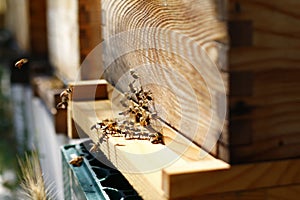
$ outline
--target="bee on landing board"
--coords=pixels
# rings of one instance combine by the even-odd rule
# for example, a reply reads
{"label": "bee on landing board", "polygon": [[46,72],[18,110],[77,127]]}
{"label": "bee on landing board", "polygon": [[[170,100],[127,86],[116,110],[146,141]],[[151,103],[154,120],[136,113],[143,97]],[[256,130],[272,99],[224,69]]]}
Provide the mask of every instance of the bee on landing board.
{"label": "bee on landing board", "polygon": [[18,67],[16,68],[21,69],[22,66],[28,62],[28,59],[24,58],[22,59],[21,59],[15,63],[15,67]]}

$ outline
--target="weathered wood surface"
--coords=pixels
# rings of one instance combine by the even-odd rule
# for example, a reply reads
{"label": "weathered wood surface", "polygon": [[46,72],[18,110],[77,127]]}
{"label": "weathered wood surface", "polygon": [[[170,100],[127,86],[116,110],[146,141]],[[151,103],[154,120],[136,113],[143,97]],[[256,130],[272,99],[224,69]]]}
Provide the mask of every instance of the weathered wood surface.
{"label": "weathered wood surface", "polygon": [[104,22],[102,27],[105,45],[103,55],[105,70],[104,77],[112,84],[123,92],[127,91],[130,77],[128,70],[133,67],[140,76],[139,82],[152,92],[155,100],[156,107],[160,108],[159,115],[167,124],[214,155],[218,155],[218,147],[217,143],[221,131],[222,118],[225,118],[226,113],[218,109],[217,103],[226,103],[227,74],[222,70],[226,69],[225,59],[226,46],[221,43],[227,41],[226,24],[218,19],[218,8],[214,1],[185,1],[181,0],[163,1],[118,1],[102,1],[103,16]]}
{"label": "weathered wood surface", "polygon": [[[227,5],[219,1],[177,1],[103,1],[104,19],[103,29],[105,37],[109,42],[105,47],[104,62],[107,69],[105,74],[108,81],[121,90],[126,92],[129,81],[122,81],[129,68],[135,68],[141,76],[141,83],[145,85],[152,91],[157,102],[157,107],[161,108],[160,117],[170,126],[212,154],[231,163],[239,163],[300,157],[299,118],[300,114],[298,107],[300,97],[298,76],[300,72],[298,68],[300,55],[298,49],[300,44],[298,27],[294,26],[300,22],[296,7],[300,7],[297,0],[289,0],[286,4],[278,0],[273,2],[255,1],[243,1],[229,0]],[[211,146],[219,139],[218,119],[212,119],[213,111],[220,114],[220,104],[215,105],[214,99],[220,100],[223,94],[216,80],[217,76],[211,71],[199,74],[195,68],[208,69],[212,62],[206,61],[209,55],[215,63],[221,63],[218,68],[224,83],[230,112],[228,125],[226,121],[217,145]],[[228,56],[226,52],[226,47],[220,43],[216,46],[212,45],[216,41],[226,42],[225,22],[221,20],[227,20],[230,39]],[[196,46],[205,48],[208,54],[204,56],[193,48]],[[119,34],[117,38],[110,40],[115,34]],[[192,60],[198,56],[199,60]]]}
{"label": "weathered wood surface", "polygon": [[268,160],[272,160],[296,157],[300,157],[300,139],[299,134],[300,126],[299,122],[300,118],[300,111],[299,107],[300,103],[299,78],[300,54],[299,50],[300,44],[299,26],[295,26],[295,24],[300,24],[300,16],[298,11],[300,6],[300,2],[296,0],[290,0],[283,2],[279,0],[268,2],[261,0],[252,1],[250,0],[243,1],[229,0],[228,9],[229,31],[231,43],[231,47],[228,54],[230,91],[229,94],[230,122],[229,131],[230,135],[228,141],[231,162],[235,163]]}
{"label": "weathered wood surface", "polygon": [[232,166],[228,169],[203,172],[196,171],[201,167],[195,167],[195,169],[190,170],[187,168],[179,169],[177,168],[164,170],[163,177],[164,184],[163,185],[164,190],[169,192],[169,198],[177,198],[189,196],[199,196],[199,194],[210,194],[227,192],[232,191],[240,191],[257,189],[262,188],[268,188],[291,185],[300,183],[300,171],[299,169],[300,159],[295,160],[277,161],[250,164],[238,165]]}

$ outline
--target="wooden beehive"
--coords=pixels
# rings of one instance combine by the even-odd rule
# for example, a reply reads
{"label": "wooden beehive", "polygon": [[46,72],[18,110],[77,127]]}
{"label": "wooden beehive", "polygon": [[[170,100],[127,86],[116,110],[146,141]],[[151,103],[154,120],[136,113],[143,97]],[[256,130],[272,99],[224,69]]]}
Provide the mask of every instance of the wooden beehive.
{"label": "wooden beehive", "polygon": [[29,53],[33,56],[43,58],[47,56],[48,49],[47,40],[47,31],[46,8],[46,0],[38,0],[20,1],[12,0],[7,2],[7,7],[5,15],[6,24],[6,28],[11,31],[20,49]]}
{"label": "wooden beehive", "polygon": [[96,0],[89,1],[85,0],[70,0],[64,1],[54,0],[48,0],[48,27],[49,56],[52,64],[56,69],[57,75],[66,82],[84,79],[94,79],[99,78],[93,70],[95,70],[88,67],[81,68],[81,64],[89,53],[100,43],[102,39],[100,27],[101,22],[100,9],[100,1]]}
{"label": "wooden beehive", "polygon": [[30,35],[31,39],[30,41],[31,53],[34,55],[43,57],[47,57],[48,55],[48,51],[47,30],[47,21],[46,17],[47,9],[47,4],[46,0],[30,0],[29,3],[30,7],[29,12],[30,20],[29,24],[30,30]]}
{"label": "wooden beehive", "polygon": [[[95,143],[98,139],[98,134],[90,129],[99,119],[112,118],[116,116],[110,102],[116,103],[117,97],[128,90],[129,79],[124,78],[129,69],[133,69],[140,75],[139,82],[152,92],[161,122],[160,130],[164,135],[166,145],[152,145],[149,141],[125,140],[120,137],[112,137],[98,146],[104,154],[124,175],[144,199],[284,199],[298,199],[300,192],[300,175],[299,166],[300,146],[298,133],[299,127],[299,111],[298,107],[300,94],[297,80],[299,59],[299,32],[294,25],[300,23],[296,9],[300,4],[295,0],[284,2],[278,0],[267,3],[261,0],[229,1],[205,0],[102,0],[102,29],[104,37],[103,53],[104,78],[115,87],[111,90],[117,93],[109,96],[110,100],[77,102],[71,100],[70,104],[75,114],[72,116],[79,130],[89,135]],[[159,165],[170,158],[177,158],[166,165]],[[220,121],[225,117],[223,130],[219,129]],[[226,113],[222,113],[222,106],[225,97]],[[154,169],[149,171],[145,170],[144,166]],[[213,72],[216,68],[218,72],[216,77]],[[203,73],[199,73],[197,66],[201,68]],[[130,154],[143,156],[138,158]],[[209,150],[210,156],[204,152]]]}
{"label": "wooden beehive", "polygon": [[[298,27],[293,24],[299,24],[300,20],[296,17],[298,2],[291,0],[286,3],[275,1],[267,3],[260,1],[217,1],[205,0],[183,1],[160,0],[138,1],[102,1],[104,23],[102,27],[106,40],[111,42],[106,47],[108,53],[104,57],[104,65],[111,65],[116,67],[109,67],[105,75],[109,82],[116,84],[121,76],[130,68],[138,68],[142,65],[151,65],[141,76],[142,82],[146,83],[148,78],[166,85],[154,86],[149,86],[155,97],[166,114],[162,117],[170,126],[215,156],[231,163],[240,163],[291,158],[300,156],[299,123],[300,112],[297,106],[300,98],[298,77],[300,72],[297,68],[300,63],[298,47],[300,43]],[[214,107],[213,99],[219,100],[226,95],[228,104],[227,110],[228,115],[220,138],[216,138],[219,134],[216,123],[210,121],[214,111],[221,112],[218,107]],[[212,63],[216,64],[225,87],[226,94],[213,82],[214,74],[200,74],[196,71],[192,61],[185,58],[201,58],[197,64],[202,68],[210,68]],[[182,101],[180,105],[175,95],[161,89],[163,86],[171,90],[174,86],[179,92]],[[174,71],[182,76],[182,80],[173,80],[177,77],[167,75],[164,68]],[[206,61],[205,56],[195,50],[195,45],[201,46],[205,50],[211,61]],[[197,134],[192,130],[188,132],[185,125],[198,126]],[[179,112],[183,102],[184,106],[189,105],[189,113]],[[111,38],[117,34],[121,35],[122,39],[117,39],[115,43]],[[193,92],[196,96],[197,105],[192,103]],[[126,91],[126,85],[119,90]],[[190,119],[183,119],[187,113]],[[115,54],[123,54],[116,59]],[[214,148],[210,145],[217,142]],[[119,34],[127,31],[129,34]],[[179,123],[186,120],[184,125]],[[211,132],[206,134],[211,127]],[[118,50],[123,48],[123,52]],[[187,56],[192,53],[192,57]]]}
{"label": "wooden beehive", "polygon": [[229,105],[230,111],[230,119],[228,147],[230,152],[230,162],[234,163],[281,159],[288,158],[299,157],[300,153],[299,121],[300,117],[299,102],[300,98],[298,78],[300,74],[299,66],[300,62],[298,49],[300,44],[299,36],[299,27],[293,24],[300,24],[299,17],[294,16],[298,13],[299,2],[291,0],[284,3],[280,1],[265,2],[263,1],[238,1],[230,0],[228,6],[228,16],[229,32],[231,36],[230,50],[228,54],[230,79]]}

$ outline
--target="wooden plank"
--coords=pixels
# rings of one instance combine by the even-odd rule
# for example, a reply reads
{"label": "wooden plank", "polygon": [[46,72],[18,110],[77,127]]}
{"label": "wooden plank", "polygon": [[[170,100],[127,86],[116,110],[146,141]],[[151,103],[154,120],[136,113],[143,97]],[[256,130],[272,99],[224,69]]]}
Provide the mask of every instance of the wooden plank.
{"label": "wooden plank", "polygon": [[288,160],[239,165],[232,166],[227,169],[212,170],[204,171],[189,170],[188,168],[181,169],[173,168],[164,169],[163,174],[163,188],[169,198],[172,199],[181,198],[189,196],[199,196],[202,194],[206,194],[221,193],[233,191],[242,191],[261,188],[266,188],[282,186],[287,186],[300,183],[300,171],[299,169],[300,159],[293,160]]}
{"label": "wooden plank", "polygon": [[[102,79],[103,80],[93,80],[83,81],[69,82],[68,86],[72,91],[70,94],[67,109],[67,119],[68,133],[68,137],[73,139],[76,138],[86,138],[87,136],[79,127],[74,121],[73,117],[74,113],[72,103],[74,101],[92,101],[108,99],[108,93],[107,89],[108,85],[106,81]],[[109,110],[111,108],[105,108]]]}
{"label": "wooden plank", "polygon": [[201,198],[208,200],[239,200],[296,200],[299,198],[300,190],[300,185],[298,184],[296,185],[291,185],[279,187],[274,187],[255,190],[230,192],[218,194],[206,195],[199,197],[189,198],[192,199],[197,199]]}
{"label": "wooden plank", "polygon": [[[273,70],[250,71],[240,71],[236,73],[237,78],[230,76],[231,83],[237,86],[231,87],[230,102],[230,139],[231,163],[235,163],[276,159],[300,157],[300,139],[299,134],[300,124],[299,126],[300,114],[299,106],[300,100],[300,94],[298,78],[300,74],[300,70],[296,69],[271,69]],[[247,86],[239,89],[247,88],[246,90],[250,89],[252,93],[242,92],[238,91],[240,85]],[[252,79],[247,79],[248,75]]]}
{"label": "wooden plank", "polygon": [[[110,137],[107,142],[103,142],[100,146],[101,150],[112,163],[118,168],[141,195],[146,199],[165,199],[166,197],[162,189],[162,179],[161,170],[171,165],[171,166],[184,168],[194,162],[204,162],[202,167],[206,168],[206,163],[210,162],[210,161],[214,163],[215,169],[229,166],[225,162],[219,161],[215,162],[213,157],[209,155],[185,138],[177,134],[172,130],[166,127],[162,131],[166,138],[166,145],[156,144],[158,145],[152,144],[146,140],[126,140],[121,137]],[[96,142],[98,137],[96,131],[91,131],[90,127],[95,124],[98,120],[113,117],[114,113],[110,110],[111,106],[110,101],[106,100],[100,100],[102,101],[76,102],[72,102],[73,114],[73,118],[80,130],[89,135],[90,138]],[[170,163],[165,163],[166,159],[170,161]]]}
{"label": "wooden plank", "polygon": [[266,2],[262,0],[253,1],[249,0],[242,1],[234,0],[229,0],[228,12],[229,14],[229,20],[242,21],[247,20],[252,22],[253,36],[252,46],[248,47],[242,47],[230,49],[229,57],[230,69],[257,70],[268,69],[277,67],[294,68],[298,66],[297,63],[300,63],[299,56],[300,55],[298,50],[300,43],[299,27],[295,27],[295,24],[299,24],[300,18],[298,11],[300,4],[298,0],[289,0],[284,2],[277,0],[270,2]]}
{"label": "wooden plank", "polygon": [[75,101],[82,101],[108,99],[108,95],[107,88],[108,83],[103,79],[99,79],[101,80],[89,80],[85,81],[69,82],[69,88],[73,89],[72,90],[72,92],[70,96],[70,100]]}

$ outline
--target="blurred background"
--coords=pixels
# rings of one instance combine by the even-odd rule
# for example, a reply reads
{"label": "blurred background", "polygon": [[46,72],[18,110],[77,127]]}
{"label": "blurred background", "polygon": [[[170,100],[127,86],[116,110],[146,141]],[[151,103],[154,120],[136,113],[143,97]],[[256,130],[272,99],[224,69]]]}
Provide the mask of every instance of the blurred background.
{"label": "blurred background", "polygon": [[[0,199],[17,199],[16,192],[19,188],[20,178],[20,171],[17,158],[23,158],[26,152],[30,151],[37,146],[36,130],[33,126],[33,117],[31,100],[33,95],[30,84],[30,73],[47,73],[51,71],[48,62],[47,33],[46,10],[46,0],[0,0],[0,138]],[[25,64],[19,69],[14,66],[15,61],[25,57],[31,62]]]}

